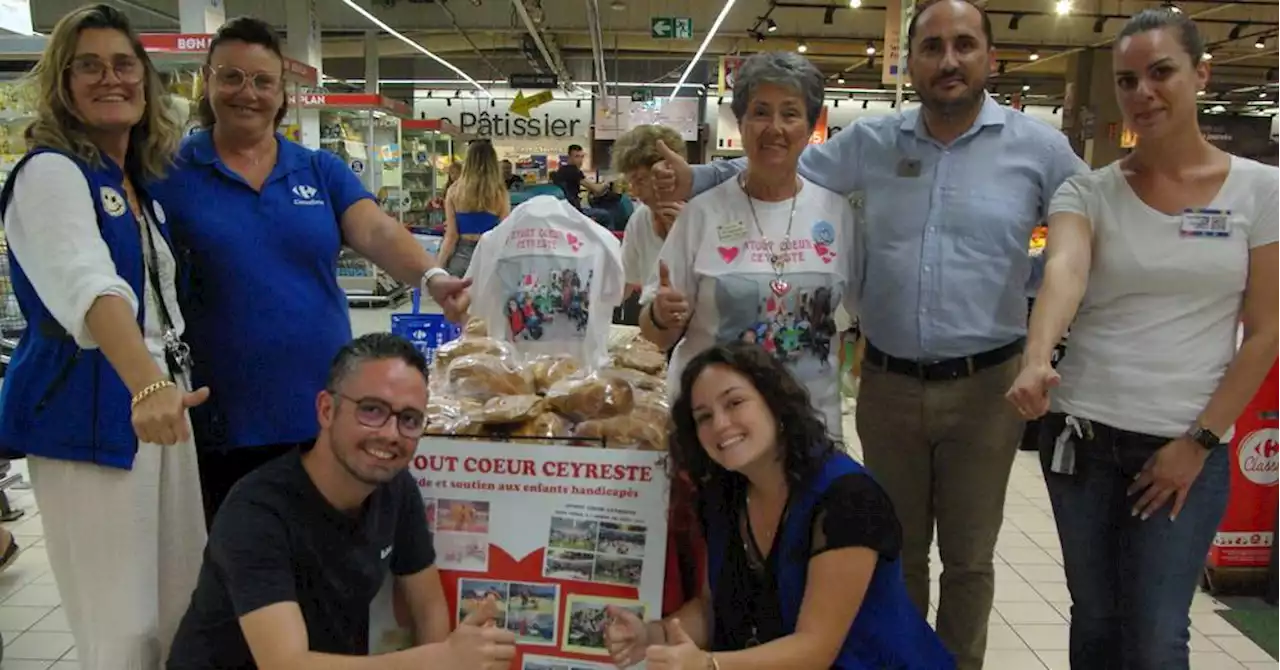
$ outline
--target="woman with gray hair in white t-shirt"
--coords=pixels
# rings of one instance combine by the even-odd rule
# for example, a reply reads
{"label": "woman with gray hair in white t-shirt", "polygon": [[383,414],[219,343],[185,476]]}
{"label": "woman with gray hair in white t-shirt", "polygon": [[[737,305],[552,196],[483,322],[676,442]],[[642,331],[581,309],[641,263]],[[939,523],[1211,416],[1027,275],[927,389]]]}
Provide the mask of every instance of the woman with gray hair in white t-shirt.
{"label": "woman with gray hair in white t-shirt", "polygon": [[[1045,414],[1040,440],[1042,463],[1060,536],[1068,585],[1072,597],[1070,659],[1072,670],[1176,670],[1188,668],[1189,608],[1205,558],[1227,503],[1230,459],[1224,448],[1225,437],[1275,361],[1277,345],[1277,169],[1222,152],[1204,139],[1197,123],[1197,92],[1204,89],[1209,75],[1203,43],[1193,22],[1173,10],[1140,11],[1122,30],[1112,50],[1117,96],[1126,121],[1141,138],[1134,153],[1106,167],[1068,180],[1052,199],[1045,276],[1031,319],[1024,366],[1008,396],[1028,420]],[[1050,364],[1051,352],[1069,324],[1072,345],[1055,373]],[[1243,341],[1237,348],[1237,328],[1243,326]]]}

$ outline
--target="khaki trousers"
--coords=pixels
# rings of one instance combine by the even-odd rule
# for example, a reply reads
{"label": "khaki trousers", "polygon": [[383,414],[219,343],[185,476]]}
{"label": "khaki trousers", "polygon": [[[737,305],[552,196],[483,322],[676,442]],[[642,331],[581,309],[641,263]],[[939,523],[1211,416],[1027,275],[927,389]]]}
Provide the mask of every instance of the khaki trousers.
{"label": "khaki trousers", "polygon": [[903,566],[908,593],[922,613],[927,612],[930,592],[929,556],[935,527],[942,566],[936,628],[941,639],[956,658],[959,670],[980,670],[985,654],[988,620],[994,597],[994,549],[1002,522],[1006,488],[1024,423],[1004,396],[1019,371],[1019,356],[959,380],[927,381],[887,372],[869,362],[863,365],[856,420],[866,465],[890,497],[903,529]]}

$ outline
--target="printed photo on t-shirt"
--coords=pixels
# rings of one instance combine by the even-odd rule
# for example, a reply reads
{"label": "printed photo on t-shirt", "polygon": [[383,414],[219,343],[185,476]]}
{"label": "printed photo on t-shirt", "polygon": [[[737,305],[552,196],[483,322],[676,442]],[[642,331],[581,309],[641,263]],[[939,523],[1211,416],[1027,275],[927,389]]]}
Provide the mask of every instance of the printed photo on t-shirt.
{"label": "printed photo on t-shirt", "polygon": [[576,259],[528,256],[500,261],[498,272],[506,298],[503,314],[508,323],[511,339],[517,342],[580,341],[585,337],[589,316],[591,284],[594,277],[594,270],[573,267]]}
{"label": "printed photo on t-shirt", "polygon": [[734,340],[755,343],[791,367],[804,380],[808,374],[829,374],[833,340],[836,334],[834,312],[840,298],[838,289],[832,286],[830,275],[818,273],[798,273],[784,276],[782,285],[772,274],[735,274],[716,277],[716,304],[720,319],[716,340],[722,342]]}

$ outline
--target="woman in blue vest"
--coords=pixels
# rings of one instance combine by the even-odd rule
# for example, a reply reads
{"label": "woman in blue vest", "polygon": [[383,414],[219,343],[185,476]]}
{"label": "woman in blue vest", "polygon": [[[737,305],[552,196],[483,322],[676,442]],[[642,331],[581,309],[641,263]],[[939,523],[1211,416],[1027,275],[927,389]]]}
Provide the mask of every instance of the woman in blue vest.
{"label": "woman in blue vest", "polygon": [[195,585],[205,541],[197,460],[186,411],[208,397],[209,390],[188,391],[183,317],[176,299],[176,263],[169,244],[168,214],[142,187],[169,168],[181,131],[166,115],[163,83],[123,14],[108,5],[76,9],[59,21],[29,79],[39,101],[27,152],[0,193],[14,292],[28,327],[14,353],[0,395],[0,446],[7,455],[25,455],[43,520],[48,557],[83,667],[99,670],[158,670]]}
{"label": "woman in blue vest", "polygon": [[674,468],[689,474],[698,487],[698,503],[708,547],[707,587],[703,594],[663,621],[645,624],[624,609],[612,609],[605,639],[615,663],[622,668],[646,659],[649,670],[731,670],[738,668],[873,670],[947,670],[956,666],[907,595],[900,566],[901,531],[888,497],[860,466],[836,447],[802,385],[772,356],[755,344],[734,343],[711,348],[695,357],[682,373],[680,393],[672,410],[675,427],[670,451]]}
{"label": "woman in blue vest", "polygon": [[459,180],[445,195],[446,228],[439,254],[440,261],[452,276],[464,277],[480,236],[492,229],[510,213],[510,197],[502,176],[496,152],[490,141],[478,140],[470,143]]}
{"label": "woman in blue vest", "polygon": [[423,286],[449,314],[468,283],[448,275],[400,223],[384,213],[344,160],[331,152],[310,150],[275,132],[286,113],[283,59],[280,38],[266,22],[245,16],[225,23],[212,39],[205,69],[206,89],[198,112],[203,128],[184,141],[176,170],[155,192],[175,219],[174,240],[189,275],[189,292],[184,296],[196,382],[210,386],[213,399],[193,415],[200,448],[201,479],[209,522],[234,483],[257,466],[314,439],[318,431],[313,407],[332,359],[352,335],[346,297],[337,280],[337,258],[346,245],[408,286]]}

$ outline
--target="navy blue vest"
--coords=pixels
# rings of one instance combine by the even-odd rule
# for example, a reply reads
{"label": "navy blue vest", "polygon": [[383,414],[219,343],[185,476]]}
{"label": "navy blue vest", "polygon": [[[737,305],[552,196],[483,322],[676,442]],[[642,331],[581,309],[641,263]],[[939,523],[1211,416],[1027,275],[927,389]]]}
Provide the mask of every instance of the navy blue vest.
{"label": "navy blue vest", "polygon": [[[138,444],[131,422],[131,394],[100,350],[81,350],[44,305],[11,249],[8,253],[13,291],[28,326],[13,354],[0,395],[0,452],[9,457],[28,455],[85,462],[126,469],[131,468]],[[144,252],[139,223],[126,203],[123,171],[109,159],[99,168],[79,158],[50,149],[38,148],[27,154],[14,168],[0,193],[0,215],[8,208],[18,173],[28,159],[41,153],[57,153],[73,160],[86,177],[99,228],[117,271],[139,298],[138,324],[141,329],[145,316],[145,283]],[[133,184],[141,206],[151,211],[152,203],[136,179]],[[163,237],[168,245],[167,226],[159,225]],[[59,262],[55,257],[40,262]],[[103,205],[110,202],[110,213]]]}
{"label": "navy blue vest", "polygon": [[[836,670],[951,670],[956,667],[953,659],[920,613],[910,601],[905,588],[900,561],[891,562],[881,558],[878,562],[862,604],[832,668]],[[866,472],[861,465],[845,454],[836,452],[827,459],[819,472],[804,489],[795,491],[779,540],[777,586],[779,592],[784,632],[794,634],[806,585],[813,507],[832,482],[843,475]],[[708,539],[708,577],[712,594],[716,590],[730,539],[729,520],[722,514],[705,514]]]}

